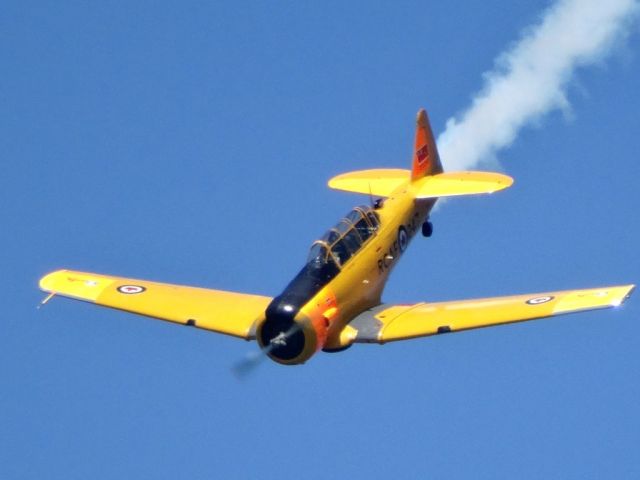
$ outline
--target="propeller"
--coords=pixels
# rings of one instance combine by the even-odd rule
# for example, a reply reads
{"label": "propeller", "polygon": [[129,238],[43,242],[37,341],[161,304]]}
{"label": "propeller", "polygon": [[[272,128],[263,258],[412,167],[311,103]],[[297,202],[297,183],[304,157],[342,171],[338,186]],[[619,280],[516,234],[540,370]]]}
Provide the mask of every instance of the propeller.
{"label": "propeller", "polygon": [[266,359],[271,351],[277,347],[286,346],[288,339],[294,334],[298,332],[301,328],[300,324],[294,323],[289,330],[280,333],[270,340],[268,345],[264,347],[261,347],[259,351],[253,351],[248,353],[245,357],[234,364],[231,368],[231,370],[235,377],[241,380],[246,379],[250,374],[254,372],[259,365]]}

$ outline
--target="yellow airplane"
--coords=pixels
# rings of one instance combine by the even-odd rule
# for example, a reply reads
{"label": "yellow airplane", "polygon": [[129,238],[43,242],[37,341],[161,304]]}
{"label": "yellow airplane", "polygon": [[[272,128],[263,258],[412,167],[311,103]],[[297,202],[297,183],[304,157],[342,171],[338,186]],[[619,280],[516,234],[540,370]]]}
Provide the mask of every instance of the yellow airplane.
{"label": "yellow airplane", "polygon": [[490,193],[509,187],[514,181],[506,175],[482,172],[444,172],[425,109],[418,112],[412,170],[378,169],[351,172],[334,177],[328,183],[330,188],[380,197],[374,205],[357,207],[312,245],[306,264],[280,295],[273,298],[255,295],[169,284],[66,270],[52,272],[40,279],[40,288],[49,294],[43,304],[56,294],[142,315],[257,341],[264,352],[275,362],[290,365],[303,363],[321,349],[330,352],[341,351],[356,343],[383,343],[547,317],[568,313],[617,306],[623,303],[634,289],[634,285],[626,285],[470,300],[400,305],[381,303],[381,294],[391,271],[418,231],[428,238],[433,232],[428,215],[439,197]]}

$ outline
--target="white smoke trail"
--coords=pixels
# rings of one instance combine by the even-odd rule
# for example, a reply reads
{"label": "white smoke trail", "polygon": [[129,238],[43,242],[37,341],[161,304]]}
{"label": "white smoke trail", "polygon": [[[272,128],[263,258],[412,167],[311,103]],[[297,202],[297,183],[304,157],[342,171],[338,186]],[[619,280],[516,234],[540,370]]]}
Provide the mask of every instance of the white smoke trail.
{"label": "white smoke trail", "polygon": [[498,57],[494,70],[485,74],[485,87],[474,98],[470,107],[460,115],[459,119],[451,118],[447,121],[446,130],[437,139],[442,160],[446,170],[460,170],[493,160],[497,151],[510,145],[522,127],[554,109],[569,107],[565,92],[575,68],[601,61],[617,41],[625,36],[638,13],[640,5],[637,0],[559,0],[543,14],[540,23],[526,30],[522,39],[510,49]]}

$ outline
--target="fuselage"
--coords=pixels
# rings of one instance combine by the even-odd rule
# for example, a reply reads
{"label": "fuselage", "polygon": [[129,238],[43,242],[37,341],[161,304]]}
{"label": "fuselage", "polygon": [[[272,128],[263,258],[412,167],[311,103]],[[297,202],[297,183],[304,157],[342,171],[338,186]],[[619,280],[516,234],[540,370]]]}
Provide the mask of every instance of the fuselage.
{"label": "fuselage", "polygon": [[376,207],[357,207],[319,240],[312,245],[309,261],[279,296],[275,297],[265,312],[265,320],[258,326],[256,337],[261,346],[273,360],[285,364],[296,364],[303,363],[319,350],[336,351],[349,347],[353,340],[349,323],[358,314],[381,303],[381,295],[389,275],[411,240],[427,218],[436,200],[416,200],[410,183],[397,190]]}

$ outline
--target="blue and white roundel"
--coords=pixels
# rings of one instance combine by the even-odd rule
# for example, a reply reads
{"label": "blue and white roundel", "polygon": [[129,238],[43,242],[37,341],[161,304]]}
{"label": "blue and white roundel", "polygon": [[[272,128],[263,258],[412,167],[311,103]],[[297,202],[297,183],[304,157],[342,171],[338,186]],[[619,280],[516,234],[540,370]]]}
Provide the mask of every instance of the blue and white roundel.
{"label": "blue and white roundel", "polygon": [[552,296],[540,296],[542,297],[537,297],[527,300],[526,303],[530,305],[536,305],[546,303],[550,301],[555,297]]}
{"label": "blue and white roundel", "polygon": [[117,291],[124,294],[136,294],[144,292],[146,289],[145,287],[137,285],[122,285],[117,288]]}

